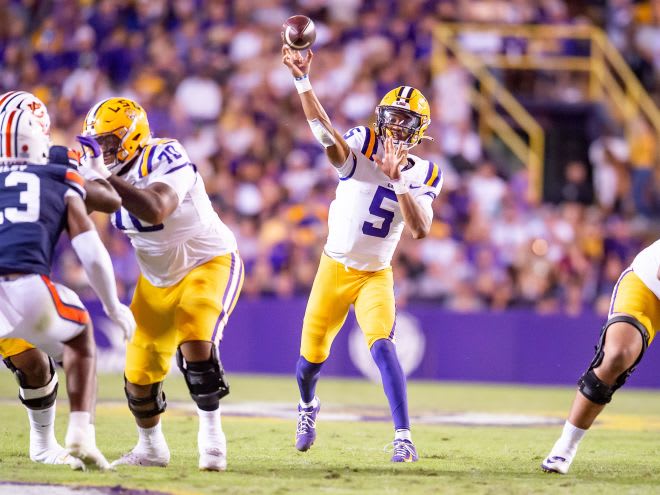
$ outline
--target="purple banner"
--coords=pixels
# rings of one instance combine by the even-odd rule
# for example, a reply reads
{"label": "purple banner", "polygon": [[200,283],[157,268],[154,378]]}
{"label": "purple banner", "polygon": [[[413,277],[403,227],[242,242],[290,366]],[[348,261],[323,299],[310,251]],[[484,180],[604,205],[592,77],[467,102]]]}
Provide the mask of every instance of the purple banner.
{"label": "purple banner", "polygon": [[[404,368],[412,379],[420,379],[543,384],[574,385],[591,360],[604,318],[592,315],[573,317],[558,315],[541,316],[527,311],[458,314],[436,308],[431,305],[410,305],[397,313],[397,348]],[[229,321],[221,347],[222,360],[228,372],[262,373],[294,375],[295,364],[299,354],[299,340],[306,299],[278,300],[274,299],[240,300]],[[322,370],[325,376],[375,376],[367,349],[352,312],[334,343],[331,355]],[[93,303],[88,306],[97,325],[97,340],[109,369],[115,369],[122,359],[108,322],[100,316],[98,305]],[[638,369],[630,378],[627,386],[660,387],[660,364],[651,345]]]}

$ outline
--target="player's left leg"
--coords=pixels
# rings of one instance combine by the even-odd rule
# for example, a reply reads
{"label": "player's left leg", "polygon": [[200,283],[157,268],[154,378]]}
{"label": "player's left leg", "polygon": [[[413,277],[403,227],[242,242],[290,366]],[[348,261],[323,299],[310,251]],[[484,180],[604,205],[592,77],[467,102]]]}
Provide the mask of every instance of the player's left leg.
{"label": "player's left leg", "polygon": [[56,400],[58,385],[57,375],[55,371],[54,360],[22,339],[5,338],[0,340],[0,352],[6,365],[14,374],[19,386],[19,398],[27,410],[30,426],[30,440],[29,453],[31,461],[47,464],[66,464],[75,469],[83,469],[83,462],[71,456],[56,440],[55,433]]}
{"label": "player's left leg", "polygon": [[580,442],[597,417],[611,400],[615,391],[622,386],[641,360],[648,346],[655,336],[655,329],[660,323],[660,304],[655,294],[648,289],[634,273],[628,272],[622,276],[614,293],[610,317],[602,330],[595,356],[589,367],[579,380],[579,387],[561,435],[540,467],[545,471],[566,474],[575,456]]}
{"label": "player's left leg", "polygon": [[398,359],[394,343],[395,323],[395,302],[394,298],[392,270],[388,268],[368,275],[360,291],[355,304],[356,317],[366,339],[373,358],[380,371],[384,391],[389,403],[395,430],[393,462],[416,462],[418,455],[412,441],[408,411],[406,383],[406,379]]}
{"label": "player's left leg", "polygon": [[308,451],[316,440],[316,429],[317,417],[320,410],[320,401],[316,394],[316,388],[324,362],[328,359],[333,341],[340,330],[347,316],[351,304],[354,300],[361,285],[361,272],[347,267],[323,253],[318,268],[306,307],[301,335],[300,356],[296,365],[296,377],[300,394],[296,432],[296,449],[302,452]]}
{"label": "player's left leg", "polygon": [[227,445],[221,422],[220,399],[229,394],[229,387],[219,355],[219,345],[229,318],[237,302],[244,278],[243,265],[237,252],[215,258],[195,269],[186,277],[180,301],[175,314],[175,325],[177,329],[177,338],[180,344],[177,350],[177,363],[184,377],[192,399],[196,403],[199,421],[198,439],[199,461],[199,468],[203,470],[224,471],[227,466]]}
{"label": "player's left leg", "polygon": [[4,296],[13,308],[15,317],[14,330],[7,336],[21,338],[31,343],[57,361],[62,362],[66,377],[66,387],[70,405],[69,423],[65,440],[65,446],[71,455],[78,458],[88,466],[107,470],[109,464],[96,445],[94,423],[94,414],[96,394],[96,349],[90,317],[79,298],[73,291],[59,284],[54,283],[44,276],[34,275],[25,275],[12,282],[10,291],[5,291]]}
{"label": "player's left leg", "polygon": [[138,280],[131,306],[137,325],[136,330],[126,349],[125,382],[125,393],[129,409],[134,416],[137,428],[138,440],[133,449],[113,462],[112,466],[125,465],[135,465],[149,467],[166,467],[170,460],[170,451],[162,430],[161,417],[167,406],[166,398],[163,388],[163,382],[170,368],[172,359],[176,349],[176,331],[174,327],[174,315],[178,297],[179,283],[172,287],[160,288],[153,286],[141,275]]}

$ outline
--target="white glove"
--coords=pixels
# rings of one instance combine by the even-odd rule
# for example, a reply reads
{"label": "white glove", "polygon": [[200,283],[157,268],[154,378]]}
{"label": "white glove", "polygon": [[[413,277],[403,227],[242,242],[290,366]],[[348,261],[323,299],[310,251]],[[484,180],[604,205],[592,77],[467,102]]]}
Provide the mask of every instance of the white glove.
{"label": "white glove", "polygon": [[136,322],[132,313],[132,312],[128,306],[121,304],[119,304],[109,310],[104,307],[104,310],[108,316],[114,323],[120,327],[126,341],[130,341],[132,338],[136,328]]}
{"label": "white glove", "polygon": [[[83,158],[81,162],[83,166],[88,167],[98,174],[101,178],[106,179],[111,175],[111,173],[106,166],[101,148],[97,142],[93,137],[85,136],[76,136],[76,139],[79,141],[84,152]],[[90,150],[89,154],[87,150]]]}
{"label": "white glove", "polygon": [[81,427],[72,427],[70,424],[65,439],[65,447],[69,455],[82,461],[86,467],[96,468],[102,470],[111,470],[112,468],[107,460],[97,447],[94,439],[93,426],[89,425],[85,428]]}

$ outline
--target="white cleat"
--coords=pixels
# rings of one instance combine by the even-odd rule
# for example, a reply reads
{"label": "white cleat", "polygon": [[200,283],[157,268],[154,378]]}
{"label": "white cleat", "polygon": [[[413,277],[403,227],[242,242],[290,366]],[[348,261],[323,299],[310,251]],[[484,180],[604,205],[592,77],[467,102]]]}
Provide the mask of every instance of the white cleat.
{"label": "white cleat", "polygon": [[30,450],[30,459],[35,462],[54,465],[68,465],[74,470],[85,470],[85,465],[83,461],[69,454],[69,452],[58,444],[54,445],[56,446],[39,451]]}
{"label": "white cleat", "polygon": [[214,447],[209,447],[200,451],[199,469],[203,471],[225,471],[227,467],[227,461],[226,450]]}
{"label": "white cleat", "polygon": [[567,474],[569,470],[572,460],[568,458],[560,456],[554,455],[550,455],[542,462],[541,467],[544,472],[550,473]]}
{"label": "white cleat", "polygon": [[169,464],[170,458],[170,454],[169,450],[158,454],[135,451],[134,449],[111,463],[112,468],[122,465],[150,467],[165,467]]}
{"label": "white cleat", "polygon": [[205,471],[225,471],[227,467],[227,452],[226,437],[221,430],[218,434],[214,434],[212,439],[202,437],[201,433],[198,436],[199,456],[199,469]]}
{"label": "white cleat", "polygon": [[79,459],[84,463],[86,467],[103,470],[108,470],[112,467],[95,444],[94,436],[92,428],[76,428],[70,426],[65,439],[65,447],[67,452],[72,456]]}
{"label": "white cleat", "polygon": [[106,470],[111,470],[112,467],[105,457],[95,445],[72,444],[72,445],[67,446],[67,452],[72,456],[82,461],[85,465],[85,466],[93,469]]}

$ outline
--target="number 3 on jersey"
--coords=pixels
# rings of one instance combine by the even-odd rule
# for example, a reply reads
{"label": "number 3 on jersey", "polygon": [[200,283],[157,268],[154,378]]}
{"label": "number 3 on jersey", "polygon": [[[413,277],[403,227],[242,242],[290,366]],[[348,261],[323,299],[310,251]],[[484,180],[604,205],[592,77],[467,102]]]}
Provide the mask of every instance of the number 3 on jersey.
{"label": "number 3 on jersey", "polygon": [[35,222],[39,220],[40,208],[40,184],[39,179],[36,175],[26,172],[14,171],[5,176],[4,187],[15,187],[20,185],[24,185],[25,189],[20,191],[18,205],[20,206],[5,207],[3,212],[0,209],[0,224],[6,221],[13,223],[28,222]]}
{"label": "number 3 on jersey", "polygon": [[380,227],[375,226],[373,222],[364,222],[362,228],[362,232],[366,235],[382,238],[386,238],[389,233],[390,227],[394,217],[394,212],[383,208],[382,204],[385,199],[388,199],[394,202],[398,202],[396,195],[393,191],[382,186],[379,186],[370,205],[369,210],[370,213],[375,216],[383,219]]}

